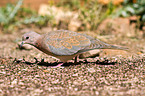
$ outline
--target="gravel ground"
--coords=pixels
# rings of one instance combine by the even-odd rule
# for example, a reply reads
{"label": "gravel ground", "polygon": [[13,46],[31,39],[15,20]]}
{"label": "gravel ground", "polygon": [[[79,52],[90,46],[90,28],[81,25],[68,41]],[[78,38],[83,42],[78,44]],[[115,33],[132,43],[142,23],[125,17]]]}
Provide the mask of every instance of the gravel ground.
{"label": "gravel ground", "polygon": [[[23,96],[27,96],[25,95],[32,96],[38,95],[43,96],[61,96],[59,95],[66,96],[75,96],[82,96],[109,95],[113,95],[117,96],[122,95],[128,95],[135,96],[133,95],[141,96],[145,95],[145,62],[145,58],[139,59],[125,60],[127,59],[119,60],[102,60],[101,58],[97,58],[92,59],[92,62],[81,62],[77,65],[70,64],[69,66],[66,65],[62,67],[56,68],[50,68],[50,66],[46,66],[41,64],[29,64],[25,62],[17,62],[13,63],[13,59],[9,58],[0,58],[1,61],[0,66],[0,94],[6,96],[17,96],[15,95]],[[93,59],[94,61],[97,59],[97,61],[93,63]]]}
{"label": "gravel ground", "polygon": [[[112,44],[117,44],[126,46],[138,51],[131,52],[138,55],[133,55],[120,57],[118,56],[113,57],[110,55],[119,51],[105,51],[101,57],[89,58],[87,60],[81,59],[77,65],[74,65],[71,60],[70,62],[61,67],[55,68],[51,68],[50,65],[54,65],[58,64],[56,59],[49,56],[39,51],[34,48],[30,50],[21,50],[17,48],[17,43],[21,38],[21,34],[14,33],[12,34],[0,35],[0,92],[0,96],[17,96],[15,95],[24,96],[113,96],[120,96],[124,95],[131,96],[145,96],[145,39],[140,39],[116,38],[104,39],[104,41],[112,42]],[[35,56],[40,62],[35,63]],[[23,58],[26,60],[24,62]],[[54,61],[54,63],[49,63]],[[121,53],[123,52],[119,52],[119,54]],[[122,42],[119,41],[122,40]]]}

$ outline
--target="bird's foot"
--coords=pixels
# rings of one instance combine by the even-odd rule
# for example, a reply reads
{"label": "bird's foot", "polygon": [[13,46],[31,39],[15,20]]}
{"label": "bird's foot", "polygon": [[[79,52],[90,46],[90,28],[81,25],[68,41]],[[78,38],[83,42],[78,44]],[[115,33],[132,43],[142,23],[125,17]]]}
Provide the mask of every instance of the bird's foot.
{"label": "bird's foot", "polygon": [[65,63],[61,63],[55,66],[50,67],[52,68],[54,68],[63,67],[61,66]]}

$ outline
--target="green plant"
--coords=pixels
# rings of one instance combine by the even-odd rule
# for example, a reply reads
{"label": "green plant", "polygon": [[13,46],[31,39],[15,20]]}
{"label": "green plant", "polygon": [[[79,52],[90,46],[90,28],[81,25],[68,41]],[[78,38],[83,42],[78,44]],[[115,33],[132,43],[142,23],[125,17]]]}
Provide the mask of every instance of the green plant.
{"label": "green plant", "polygon": [[23,0],[19,0],[16,6],[14,7],[13,5],[9,4],[5,7],[0,8],[0,24],[3,28],[4,32],[5,30],[6,29],[11,30],[13,27],[13,25],[9,26],[10,24],[11,23],[15,21],[15,17],[17,13],[20,8],[20,7],[22,4]]}
{"label": "green plant", "polygon": [[23,21],[21,21],[17,23],[25,24],[29,24],[33,23],[39,26],[42,26],[47,25],[47,24],[49,20],[50,23],[53,18],[53,16],[30,16],[32,17],[27,17],[22,20]]}
{"label": "green plant", "polygon": [[52,22],[53,16],[39,16],[35,11],[29,10],[31,9],[21,7],[21,6],[23,2],[23,0],[19,0],[17,4],[15,5],[17,6],[15,6],[11,4],[7,4],[7,6],[5,7],[1,7],[0,10],[0,22],[1,30],[3,30],[3,32],[9,32],[9,33],[11,32],[17,27],[23,24],[27,25],[28,24],[32,24],[32,23],[41,27],[42,26],[44,26],[49,22],[47,21]]}
{"label": "green plant", "polygon": [[59,3],[59,6],[62,6],[65,8],[69,9],[70,10],[75,11],[79,13],[79,18],[82,23],[83,29],[80,30],[96,30],[103,20],[107,18],[107,17],[111,15],[115,8],[115,7],[112,3],[111,1],[107,6],[105,5],[103,5],[99,4],[97,0],[68,0],[70,1],[66,0],[62,0],[61,3],[61,5]]}
{"label": "green plant", "polygon": [[145,0],[136,0],[136,2],[135,3],[131,2],[128,1],[130,0],[125,0],[124,5],[122,8],[121,7],[117,13],[117,16],[127,17],[131,16],[135,16],[133,15],[138,16],[138,20],[140,25],[139,26],[139,27],[141,30],[145,21]]}
{"label": "green plant", "polygon": [[7,24],[11,22],[20,8],[20,7],[22,4],[23,0],[19,0],[19,1],[15,7],[13,5],[9,4],[4,8],[0,8],[0,22],[4,24]]}
{"label": "green plant", "polygon": [[88,22],[90,26],[90,30],[96,30],[103,20],[104,20],[109,16],[111,15],[115,8],[112,4],[111,2],[106,6],[104,6],[100,4],[95,0],[92,0],[92,2],[88,2],[87,4],[82,7],[80,7],[80,16],[79,14],[80,18],[85,25],[86,25]]}

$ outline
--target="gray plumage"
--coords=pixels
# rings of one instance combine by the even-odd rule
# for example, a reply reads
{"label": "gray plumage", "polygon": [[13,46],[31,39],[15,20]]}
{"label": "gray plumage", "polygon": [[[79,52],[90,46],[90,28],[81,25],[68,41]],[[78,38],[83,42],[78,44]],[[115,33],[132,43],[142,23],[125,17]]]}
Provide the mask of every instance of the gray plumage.
{"label": "gray plumage", "polygon": [[51,55],[60,59],[61,61],[66,62],[76,56],[82,53],[90,50],[99,49],[113,49],[126,50],[127,48],[111,45],[103,42],[97,39],[95,39],[91,37],[84,34],[78,33],[72,31],[64,30],[56,30],[58,31],[53,31],[46,34],[42,34],[42,35],[39,34],[34,32],[30,32],[23,35],[23,40],[22,44],[26,43],[30,44],[34,46],[43,52],[49,55]]}

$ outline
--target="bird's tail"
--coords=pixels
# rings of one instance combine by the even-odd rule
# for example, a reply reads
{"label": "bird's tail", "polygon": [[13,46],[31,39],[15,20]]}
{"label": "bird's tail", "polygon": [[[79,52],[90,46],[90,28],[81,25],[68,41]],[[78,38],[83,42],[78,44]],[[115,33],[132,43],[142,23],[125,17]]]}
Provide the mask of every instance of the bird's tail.
{"label": "bird's tail", "polygon": [[88,51],[96,49],[111,49],[122,50],[126,50],[127,52],[128,48],[118,46],[114,45],[108,44],[99,40],[95,40],[93,41],[92,41],[91,45],[86,47],[83,49],[79,51],[78,52],[78,53],[82,53]]}
{"label": "bird's tail", "polygon": [[[128,50],[128,48],[123,47],[114,45],[108,44],[99,40],[94,40],[96,41],[92,43],[96,43],[95,44],[94,48],[96,49],[111,49],[124,50]],[[95,48],[95,47],[96,47],[97,48]]]}
{"label": "bird's tail", "polygon": [[117,46],[108,44],[106,45],[105,43],[105,46],[101,48],[101,47],[98,49],[112,49],[123,50],[127,50],[129,49],[125,47]]}

